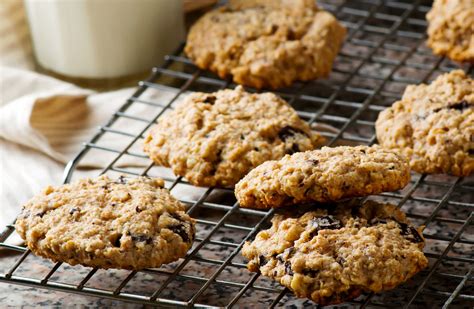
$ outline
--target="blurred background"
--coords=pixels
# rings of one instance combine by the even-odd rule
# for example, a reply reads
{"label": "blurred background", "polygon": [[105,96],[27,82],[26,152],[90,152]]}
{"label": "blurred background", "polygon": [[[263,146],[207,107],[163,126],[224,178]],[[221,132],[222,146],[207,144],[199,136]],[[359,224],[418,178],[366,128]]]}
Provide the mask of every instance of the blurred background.
{"label": "blurred background", "polygon": [[165,55],[172,52],[184,39],[186,26],[206,9],[215,4],[216,0],[142,0],[138,1],[128,0],[1,0],[0,8],[0,66],[36,71],[83,87],[101,90],[107,90],[136,85],[137,81],[148,75],[151,68],[162,63]]}

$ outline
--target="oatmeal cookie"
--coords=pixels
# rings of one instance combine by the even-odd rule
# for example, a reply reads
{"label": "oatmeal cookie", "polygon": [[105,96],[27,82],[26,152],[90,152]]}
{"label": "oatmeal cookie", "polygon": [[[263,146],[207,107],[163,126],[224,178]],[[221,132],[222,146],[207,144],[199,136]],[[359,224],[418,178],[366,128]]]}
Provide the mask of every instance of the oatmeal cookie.
{"label": "oatmeal cookie", "polygon": [[34,197],[24,205],[21,213],[16,221],[16,229],[30,250],[37,255],[56,261],[66,262],[72,265],[81,264],[85,266],[104,268],[140,269],[159,266],[176,260],[185,256],[193,241],[195,232],[194,221],[184,211],[184,206],[170,195],[169,191],[165,189],[163,180],[144,177],[132,178],[121,177],[113,180],[105,175],[95,179],[84,179],[77,182],[56,187],[49,186],[40,194]]}
{"label": "oatmeal cookie", "polygon": [[279,207],[283,206],[316,201],[321,202],[333,201],[345,198],[370,195],[386,191],[393,191],[404,187],[410,181],[410,172],[407,160],[393,151],[385,150],[378,146],[359,146],[353,147],[342,146],[334,148],[324,147],[320,150],[308,151],[286,156],[278,161],[268,161],[254,169],[236,185],[235,194],[241,207],[262,208]]}
{"label": "oatmeal cookie", "polygon": [[474,63],[474,0],[435,0],[432,8],[427,15],[428,24],[428,44],[433,50],[435,54],[448,56],[450,58],[457,61]]}
{"label": "oatmeal cookie", "polygon": [[280,213],[275,215],[270,229],[259,232],[253,242],[246,242],[242,251],[243,256],[249,259],[248,269],[274,279],[290,289],[299,297],[306,297],[322,305],[340,303],[357,297],[363,292],[378,292],[391,289],[404,282],[427,266],[428,262],[422,251],[424,246],[424,239],[422,235],[422,229],[413,227],[402,212],[392,205],[368,201],[354,205],[333,205],[327,208],[313,208],[301,215],[294,212]]}
{"label": "oatmeal cookie", "polygon": [[407,87],[401,100],[396,102],[389,108],[380,113],[376,123],[376,132],[379,143],[384,147],[404,154],[410,161],[411,168],[420,173],[445,173],[460,176],[467,176],[473,173],[474,169],[474,80],[459,69],[440,76],[430,84],[411,85]]}
{"label": "oatmeal cookie", "polygon": [[344,40],[346,30],[330,13],[318,8],[313,0],[298,0],[294,1],[276,0],[242,0],[232,1],[227,5],[216,9],[206,14],[195,23],[190,30],[185,49],[186,54],[201,68],[211,70],[224,79],[231,75],[236,83],[259,88],[265,87],[274,88],[288,86],[295,80],[305,81],[327,76],[331,72],[333,62]]}
{"label": "oatmeal cookie", "polygon": [[145,138],[144,149],[153,161],[160,165],[171,167],[175,174],[183,176],[191,183],[198,186],[232,187],[253,168],[268,160],[278,159],[289,153],[313,149],[324,141],[321,136],[311,131],[309,125],[300,118],[290,105],[273,93],[252,94],[247,92],[240,86],[235,89],[227,89],[212,93],[192,93],[170,113],[160,118],[158,123]]}

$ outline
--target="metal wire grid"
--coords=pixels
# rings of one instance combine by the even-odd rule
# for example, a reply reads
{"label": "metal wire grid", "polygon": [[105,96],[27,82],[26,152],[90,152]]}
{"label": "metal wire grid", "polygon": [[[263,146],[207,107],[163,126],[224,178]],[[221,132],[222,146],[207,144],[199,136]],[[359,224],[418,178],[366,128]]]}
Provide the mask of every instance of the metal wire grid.
{"label": "metal wire grid", "polygon": [[[200,189],[199,195],[190,198],[177,193],[180,187],[191,187],[185,180],[153,165],[139,149],[145,132],[188,91],[212,91],[236,85],[198,69],[183,55],[181,46],[174,54],[167,56],[164,66],[154,69],[149,79],[139,83],[139,88],[84,147],[77,157],[69,163],[65,171],[65,182],[70,181],[77,165],[88,156],[111,156],[102,173],[159,176],[165,179],[171,192],[189,206],[187,212],[197,219],[197,238],[193,247],[184,259],[161,268],[127,272],[113,288],[98,288],[89,285],[101,270],[82,268],[79,282],[68,284],[57,274],[78,271],[61,263],[51,264],[43,277],[22,276],[21,271],[32,267],[30,251],[23,247],[9,244],[8,239],[15,231],[11,224],[0,235],[0,248],[23,254],[11,258],[12,265],[0,274],[1,282],[103,297],[150,305],[189,306],[207,307],[212,306],[311,306],[311,302],[295,298],[288,290],[255,273],[248,273],[239,253],[244,242],[252,237],[267,224],[274,211],[261,211],[239,208],[231,190],[208,188]],[[349,144],[371,144],[375,143],[374,122],[378,113],[398,98],[407,84],[425,82],[458,66],[445,59],[433,56],[424,45],[426,22],[423,18],[430,6],[420,1],[380,1],[376,0],[336,1],[319,1],[323,7],[332,12],[345,24],[349,31],[345,45],[338,58],[330,79],[297,84],[277,92],[296,108],[300,116],[312,125],[324,123],[332,126],[328,131],[323,128],[322,134],[328,138],[328,145]],[[413,222],[427,226],[424,233],[427,240],[426,254],[430,259],[430,267],[408,283],[392,291],[379,295],[367,294],[347,304],[354,307],[447,307],[451,305],[471,307],[474,303],[472,270],[474,260],[472,230],[473,225],[474,189],[473,178],[419,175],[414,174],[412,182],[403,191],[383,194],[373,198],[392,201],[407,212]],[[133,291],[133,287],[143,275],[151,276],[160,275],[162,280],[151,285],[151,294]],[[109,135],[119,136],[126,141],[122,149],[113,149],[100,143]],[[165,103],[145,97],[148,91],[167,91],[173,95]],[[139,159],[147,163],[144,168],[123,167],[119,163],[125,158]],[[139,105],[150,108],[152,117],[148,118],[134,112],[134,107]],[[140,130],[133,132],[127,131],[127,123],[141,124]],[[177,288],[188,290],[183,298],[170,291]],[[473,65],[463,67],[471,75],[473,70]],[[235,240],[228,235],[240,234]],[[185,272],[188,267],[197,273]],[[126,291],[132,285],[132,292]]]}

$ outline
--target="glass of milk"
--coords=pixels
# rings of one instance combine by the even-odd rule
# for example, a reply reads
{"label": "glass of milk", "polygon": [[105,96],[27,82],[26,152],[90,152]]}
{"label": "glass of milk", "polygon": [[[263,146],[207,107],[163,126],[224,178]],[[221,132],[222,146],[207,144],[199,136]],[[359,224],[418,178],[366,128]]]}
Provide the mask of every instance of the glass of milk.
{"label": "glass of milk", "polygon": [[67,77],[72,77],[88,79],[106,79],[123,77],[147,71],[152,67],[162,63],[164,55],[173,51],[184,38],[183,3],[179,0],[24,0],[30,27],[36,59],[41,67]]}

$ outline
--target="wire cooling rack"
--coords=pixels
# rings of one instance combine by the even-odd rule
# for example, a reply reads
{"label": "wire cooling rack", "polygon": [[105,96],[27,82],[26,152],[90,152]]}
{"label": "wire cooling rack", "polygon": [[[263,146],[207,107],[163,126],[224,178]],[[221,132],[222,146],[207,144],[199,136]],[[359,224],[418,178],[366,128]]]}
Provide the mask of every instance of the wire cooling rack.
{"label": "wire cooling rack", "polygon": [[[193,188],[183,178],[174,176],[169,170],[153,165],[141,149],[144,135],[153,124],[189,91],[214,91],[235,85],[197,68],[182,54],[182,46],[176,52],[168,56],[164,65],[154,69],[149,79],[139,83],[138,89],[85,146],[75,159],[70,162],[65,171],[65,183],[74,178],[76,167],[84,161],[100,158],[107,161],[102,173],[159,176],[164,178],[170,191],[188,206],[187,210],[197,221],[197,239],[185,258],[160,268],[140,271],[100,270],[51,262],[36,257],[23,247],[11,244],[8,240],[15,231],[12,225],[7,226],[0,235],[0,248],[13,252],[0,267],[0,282],[146,304],[165,306],[233,307],[315,306],[312,302],[294,297],[292,293],[274,282],[255,273],[248,272],[240,252],[245,240],[252,239],[259,230],[267,226],[273,212],[239,208],[231,189]],[[335,63],[334,69],[329,79],[296,84],[276,92],[291,103],[302,118],[320,129],[330,145],[375,143],[374,122],[379,112],[399,98],[406,85],[430,81],[438,75],[461,66],[443,58],[434,56],[425,45],[426,22],[424,17],[430,6],[430,2],[402,0],[398,1],[352,0],[348,1],[320,1],[320,5],[332,12],[345,24],[349,31],[345,44]],[[427,241],[425,252],[430,261],[429,267],[396,289],[379,294],[365,294],[342,306],[347,307],[413,307],[434,308],[450,306],[472,308],[474,304],[473,284],[474,240],[473,234],[474,178],[460,178],[443,175],[423,175],[413,174],[411,183],[402,191],[371,197],[396,204],[404,210],[415,224],[427,226],[424,232]],[[120,150],[107,145],[108,138],[119,138],[124,144]],[[472,75],[473,67],[465,65],[460,67]]]}

